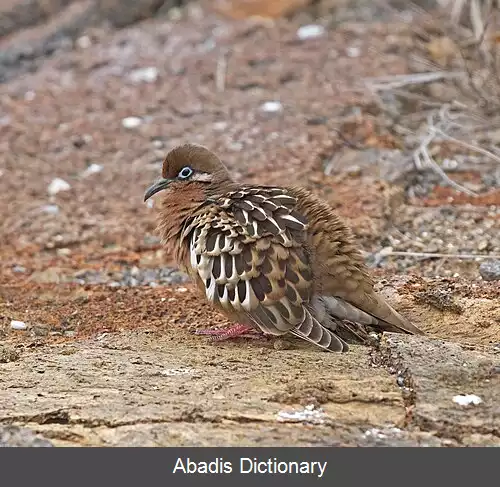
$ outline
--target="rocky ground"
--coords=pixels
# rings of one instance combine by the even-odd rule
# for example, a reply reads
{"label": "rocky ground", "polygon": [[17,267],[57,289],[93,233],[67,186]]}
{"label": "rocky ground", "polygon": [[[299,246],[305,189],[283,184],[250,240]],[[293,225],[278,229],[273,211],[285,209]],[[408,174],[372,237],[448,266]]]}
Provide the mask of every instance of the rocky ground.
{"label": "rocky ground", "polygon": [[[373,88],[381,79],[415,72],[413,54],[426,45],[415,32],[408,11],[402,16],[369,2],[304,2],[272,21],[245,19],[192,2],[179,9],[180,2],[17,2],[13,0],[0,8],[0,215],[0,445],[258,445],[437,446],[500,445],[500,190],[499,161],[450,141],[442,141],[429,150],[453,180],[476,194],[460,193],[429,167],[415,167],[413,155],[422,138],[423,108],[392,91]],[[203,143],[220,154],[238,181],[301,184],[329,201],[352,226],[377,279],[380,293],[429,335],[423,338],[388,335],[370,346],[354,346],[344,355],[321,353],[293,340],[243,340],[214,345],[192,331],[226,321],[198,299],[193,289],[162,250],[155,232],[155,207],[142,204],[143,190],[158,176],[163,156],[173,145],[188,141]],[[450,93],[447,81],[439,78],[411,96]],[[487,140],[494,146],[500,131],[491,125]]]}

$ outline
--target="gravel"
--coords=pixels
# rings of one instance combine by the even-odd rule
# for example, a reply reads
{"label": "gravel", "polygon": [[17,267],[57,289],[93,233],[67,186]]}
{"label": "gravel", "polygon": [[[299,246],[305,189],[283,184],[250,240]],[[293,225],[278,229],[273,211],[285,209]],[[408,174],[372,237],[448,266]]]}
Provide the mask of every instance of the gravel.
{"label": "gravel", "polygon": [[105,284],[113,287],[132,286],[148,286],[155,287],[161,285],[169,285],[185,283],[189,280],[188,276],[176,269],[171,267],[163,267],[151,269],[141,269],[136,266],[113,272],[87,270],[79,271],[74,275],[73,282],[83,285],[88,284]]}
{"label": "gravel", "polygon": [[480,266],[479,271],[481,276],[484,280],[489,281],[500,280],[500,260],[491,260],[483,262]]}

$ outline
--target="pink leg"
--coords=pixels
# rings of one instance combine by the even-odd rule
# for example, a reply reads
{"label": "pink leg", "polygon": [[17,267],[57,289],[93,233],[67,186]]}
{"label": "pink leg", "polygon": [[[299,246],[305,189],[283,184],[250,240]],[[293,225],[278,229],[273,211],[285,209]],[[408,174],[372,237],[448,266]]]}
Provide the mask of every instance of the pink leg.
{"label": "pink leg", "polygon": [[233,326],[228,328],[209,329],[197,330],[194,334],[201,335],[209,335],[211,340],[216,341],[222,341],[233,338],[245,337],[248,338],[260,338],[263,334],[254,329],[253,327],[241,324],[237,324]]}

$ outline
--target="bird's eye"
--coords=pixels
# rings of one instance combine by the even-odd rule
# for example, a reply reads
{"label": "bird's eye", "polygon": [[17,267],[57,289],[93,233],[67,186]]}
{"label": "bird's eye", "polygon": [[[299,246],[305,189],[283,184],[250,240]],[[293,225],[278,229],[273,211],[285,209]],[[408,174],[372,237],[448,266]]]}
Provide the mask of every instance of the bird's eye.
{"label": "bird's eye", "polygon": [[190,167],[186,166],[178,173],[178,178],[182,179],[186,179],[190,177],[193,173],[193,171]]}

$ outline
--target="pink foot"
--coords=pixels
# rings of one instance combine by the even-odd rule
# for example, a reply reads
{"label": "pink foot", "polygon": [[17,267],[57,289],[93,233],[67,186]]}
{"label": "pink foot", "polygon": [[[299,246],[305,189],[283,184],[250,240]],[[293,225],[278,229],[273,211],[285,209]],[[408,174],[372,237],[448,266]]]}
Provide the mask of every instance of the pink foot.
{"label": "pink foot", "polygon": [[252,338],[257,339],[262,337],[262,333],[259,332],[252,327],[246,325],[238,324],[228,328],[196,330],[195,334],[200,335],[209,335],[211,340],[216,341],[222,341],[233,338],[241,338],[239,337]]}

